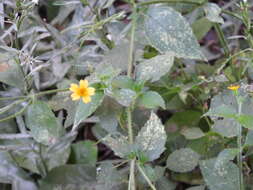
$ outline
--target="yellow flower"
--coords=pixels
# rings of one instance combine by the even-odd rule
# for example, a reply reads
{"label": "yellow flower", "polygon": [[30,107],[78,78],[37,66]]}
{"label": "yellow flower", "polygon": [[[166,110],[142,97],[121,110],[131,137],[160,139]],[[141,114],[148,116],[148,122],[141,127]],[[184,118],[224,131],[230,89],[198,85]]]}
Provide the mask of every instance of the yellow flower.
{"label": "yellow flower", "polygon": [[227,87],[229,90],[236,91],[240,88],[240,85],[232,85]]}
{"label": "yellow flower", "polygon": [[72,83],[69,89],[69,90],[73,92],[71,95],[72,100],[79,100],[81,98],[84,103],[88,103],[91,102],[91,95],[92,97],[95,93],[95,88],[89,87],[88,86],[88,81],[86,80],[80,80],[79,85],[79,86],[76,84]]}

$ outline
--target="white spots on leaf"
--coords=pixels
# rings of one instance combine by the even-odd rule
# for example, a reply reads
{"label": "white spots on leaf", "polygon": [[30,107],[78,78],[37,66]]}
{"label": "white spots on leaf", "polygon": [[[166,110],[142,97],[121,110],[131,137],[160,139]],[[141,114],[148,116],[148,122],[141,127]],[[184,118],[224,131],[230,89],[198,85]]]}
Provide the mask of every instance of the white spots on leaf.
{"label": "white spots on leaf", "polygon": [[136,138],[136,145],[140,151],[144,153],[148,158],[151,161],[158,158],[160,155],[165,149],[166,138],[167,138],[164,128],[160,120],[155,113],[152,112],[149,120],[147,121],[145,125],[138,134]]}

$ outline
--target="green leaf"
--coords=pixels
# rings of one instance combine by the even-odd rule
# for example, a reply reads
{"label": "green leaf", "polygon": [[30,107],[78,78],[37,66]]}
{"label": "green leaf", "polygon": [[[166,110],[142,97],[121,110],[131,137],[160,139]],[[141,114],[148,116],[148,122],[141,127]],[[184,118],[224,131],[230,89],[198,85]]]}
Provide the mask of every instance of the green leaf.
{"label": "green leaf", "polygon": [[196,127],[191,127],[193,128],[185,128],[181,130],[181,134],[185,136],[185,138],[189,140],[201,138],[201,137],[205,136],[205,135],[201,129]]}
{"label": "green leaf", "polygon": [[115,98],[116,101],[120,104],[127,107],[131,105],[131,104],[134,100],[136,97],[136,92],[130,89],[118,89],[116,90],[115,90],[111,93],[109,95],[114,98]]}
{"label": "green leaf", "polygon": [[220,15],[222,10],[217,4],[213,3],[206,3],[204,7],[204,10],[206,14],[206,18],[212,22],[219,23],[223,24],[224,22],[223,18]]}
{"label": "green leaf", "polygon": [[147,13],[145,24],[145,31],[146,35],[152,46],[153,46],[157,49],[162,53],[174,53],[175,56],[179,58],[184,58],[195,59],[206,60],[201,51],[198,43],[196,39],[193,34],[192,30],[189,24],[181,14],[169,7],[150,7]]}
{"label": "green leaf", "polygon": [[92,98],[91,102],[90,102],[86,104],[81,100],[80,101],[77,108],[74,121],[74,126],[76,127],[83,121],[91,115],[98,107],[102,102],[104,97],[104,94],[101,92],[96,92],[94,96],[90,97]]}
{"label": "green leaf", "polygon": [[235,119],[242,125],[242,126],[249,129],[253,129],[253,115],[247,115],[243,114],[239,116]]}
{"label": "green leaf", "polygon": [[184,148],[177,150],[170,154],[167,160],[166,167],[173,171],[182,173],[192,171],[198,164],[200,156],[190,148]]}
{"label": "green leaf", "polygon": [[229,162],[221,167],[217,168],[215,168],[216,159],[211,159],[209,160],[204,160],[200,162],[200,168],[206,184],[210,190],[236,190],[240,189],[239,186],[239,170],[237,166],[233,163]]}
{"label": "green leaf", "polygon": [[209,32],[213,25],[213,23],[208,20],[208,19],[204,17],[205,18],[201,18],[195,21],[192,25],[193,32],[197,39],[197,40],[201,40],[207,33],[208,32]]}
{"label": "green leaf", "polygon": [[129,144],[128,139],[127,137],[120,134],[110,134],[112,135],[108,135],[104,138],[103,139],[103,143],[104,143],[110,147],[114,152],[114,154],[122,158],[126,158],[132,151],[131,145]]}
{"label": "green leaf", "polygon": [[71,155],[70,157],[71,163],[78,164],[85,164],[89,165],[94,166],[96,165],[97,157],[98,152],[97,149],[96,145],[91,141],[86,140],[88,141],[81,141],[77,143],[71,145],[72,149]]}
{"label": "green leaf", "polygon": [[115,77],[112,82],[113,89],[114,88],[124,88],[133,89],[134,85],[134,83],[133,79],[132,79],[129,77],[127,76],[121,75],[116,77]]}
{"label": "green leaf", "polygon": [[46,186],[47,184],[58,185],[80,185],[87,186],[94,182],[96,178],[96,168],[92,166],[86,165],[76,164],[78,165],[65,165],[55,168],[48,173],[46,177],[42,180],[42,184],[41,189],[46,189],[42,186]]}
{"label": "green leaf", "polygon": [[167,53],[164,55],[159,55],[153,58],[146,60],[143,62],[138,64],[136,68],[136,76],[137,80],[141,80],[146,81],[150,80],[152,82],[158,81],[161,77],[168,73],[172,67],[174,62],[174,55],[171,53]]}
{"label": "green leaf", "polygon": [[162,154],[165,149],[165,145],[167,137],[166,134],[164,127],[157,115],[153,112],[152,111],[149,119],[139,132],[135,140],[135,144],[139,151],[140,150],[147,157],[149,161],[152,161],[158,158]]}
{"label": "green leaf", "polygon": [[159,107],[163,107],[161,108],[165,109],[165,103],[162,97],[157,92],[153,91],[146,91],[148,92],[144,92],[138,99],[137,102],[138,106],[144,107],[150,109],[158,108]]}
{"label": "green leaf", "polygon": [[43,144],[46,145],[54,144],[64,133],[64,129],[57,120],[53,113],[47,104],[41,101],[37,101],[28,107],[26,120],[27,126],[31,131],[31,134],[34,139],[38,142]]}
{"label": "green leaf", "polygon": [[238,128],[240,127],[238,123],[234,119],[230,118],[225,118],[222,120],[217,120],[215,121],[213,127],[212,125],[212,130],[216,132],[225,137],[232,138],[230,137],[234,137],[238,135]]}

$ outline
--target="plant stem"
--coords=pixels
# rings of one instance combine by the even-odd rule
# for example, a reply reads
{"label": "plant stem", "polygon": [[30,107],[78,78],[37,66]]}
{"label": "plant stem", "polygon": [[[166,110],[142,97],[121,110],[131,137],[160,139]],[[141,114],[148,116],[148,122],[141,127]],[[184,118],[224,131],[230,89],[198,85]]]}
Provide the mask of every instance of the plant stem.
{"label": "plant stem", "polygon": [[220,42],[224,50],[224,52],[226,56],[227,57],[231,56],[230,55],[230,52],[227,41],[223,32],[220,26],[220,24],[216,23],[215,22],[214,26],[218,36]]}
{"label": "plant stem", "polygon": [[137,4],[141,6],[147,5],[161,3],[182,3],[196,5],[201,5],[207,1],[199,2],[197,2],[193,0],[192,1],[188,0],[149,0],[151,1],[141,2]]}
{"label": "plant stem", "polygon": [[151,188],[152,190],[156,190],[155,186],[154,186],[148,177],[143,170],[139,164],[137,164],[137,166],[142,175],[147,182]]}
{"label": "plant stem", "polygon": [[[37,97],[45,95],[54,93],[59,92],[64,92],[70,90],[67,88],[63,89],[55,89],[41,92],[33,94],[32,96]],[[23,99],[28,98],[29,96],[29,95],[27,96],[22,96],[10,97],[6,97],[0,98],[0,101],[10,100]]]}
{"label": "plant stem", "polygon": [[[132,77],[133,66],[134,56],[134,46],[135,34],[137,18],[137,9],[136,5],[135,0],[132,0],[131,3],[133,8],[132,11],[132,21],[131,34],[129,50],[128,63],[127,77]],[[130,161],[130,172],[129,179],[128,190],[133,190],[137,189],[135,187],[135,158]],[[130,145],[131,144],[133,144],[133,139],[132,120],[132,106],[129,106],[126,111],[127,111],[128,130],[128,135]]]}
{"label": "plant stem", "polygon": [[[242,157],[242,149],[243,151],[242,146],[242,127],[243,126],[239,125],[238,132],[237,145],[238,143],[239,152],[237,156],[237,160],[239,167],[239,180],[240,190],[244,190],[243,174]],[[240,100],[236,102],[238,102],[238,114],[240,117],[242,108],[242,103]],[[238,97],[237,98],[238,100]]]}
{"label": "plant stem", "polygon": [[136,189],[135,186],[136,186],[135,183],[135,159],[134,159],[130,161],[130,173],[129,177],[128,190],[135,190]]}
{"label": "plant stem", "polygon": [[17,139],[30,138],[32,137],[28,134],[0,134],[0,139],[10,139],[12,140]]}

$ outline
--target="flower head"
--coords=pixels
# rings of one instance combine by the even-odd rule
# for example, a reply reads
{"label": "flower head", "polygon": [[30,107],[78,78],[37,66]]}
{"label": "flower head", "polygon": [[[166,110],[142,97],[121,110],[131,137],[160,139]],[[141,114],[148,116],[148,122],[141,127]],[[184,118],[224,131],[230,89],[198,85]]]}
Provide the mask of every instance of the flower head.
{"label": "flower head", "polygon": [[240,88],[240,85],[232,85],[227,87],[229,90],[236,91]]}
{"label": "flower head", "polygon": [[72,100],[79,100],[81,98],[84,103],[88,103],[91,102],[91,95],[92,97],[95,93],[95,88],[89,87],[88,86],[88,81],[86,80],[80,80],[79,85],[72,83],[69,89],[69,90],[73,92],[71,95]]}

